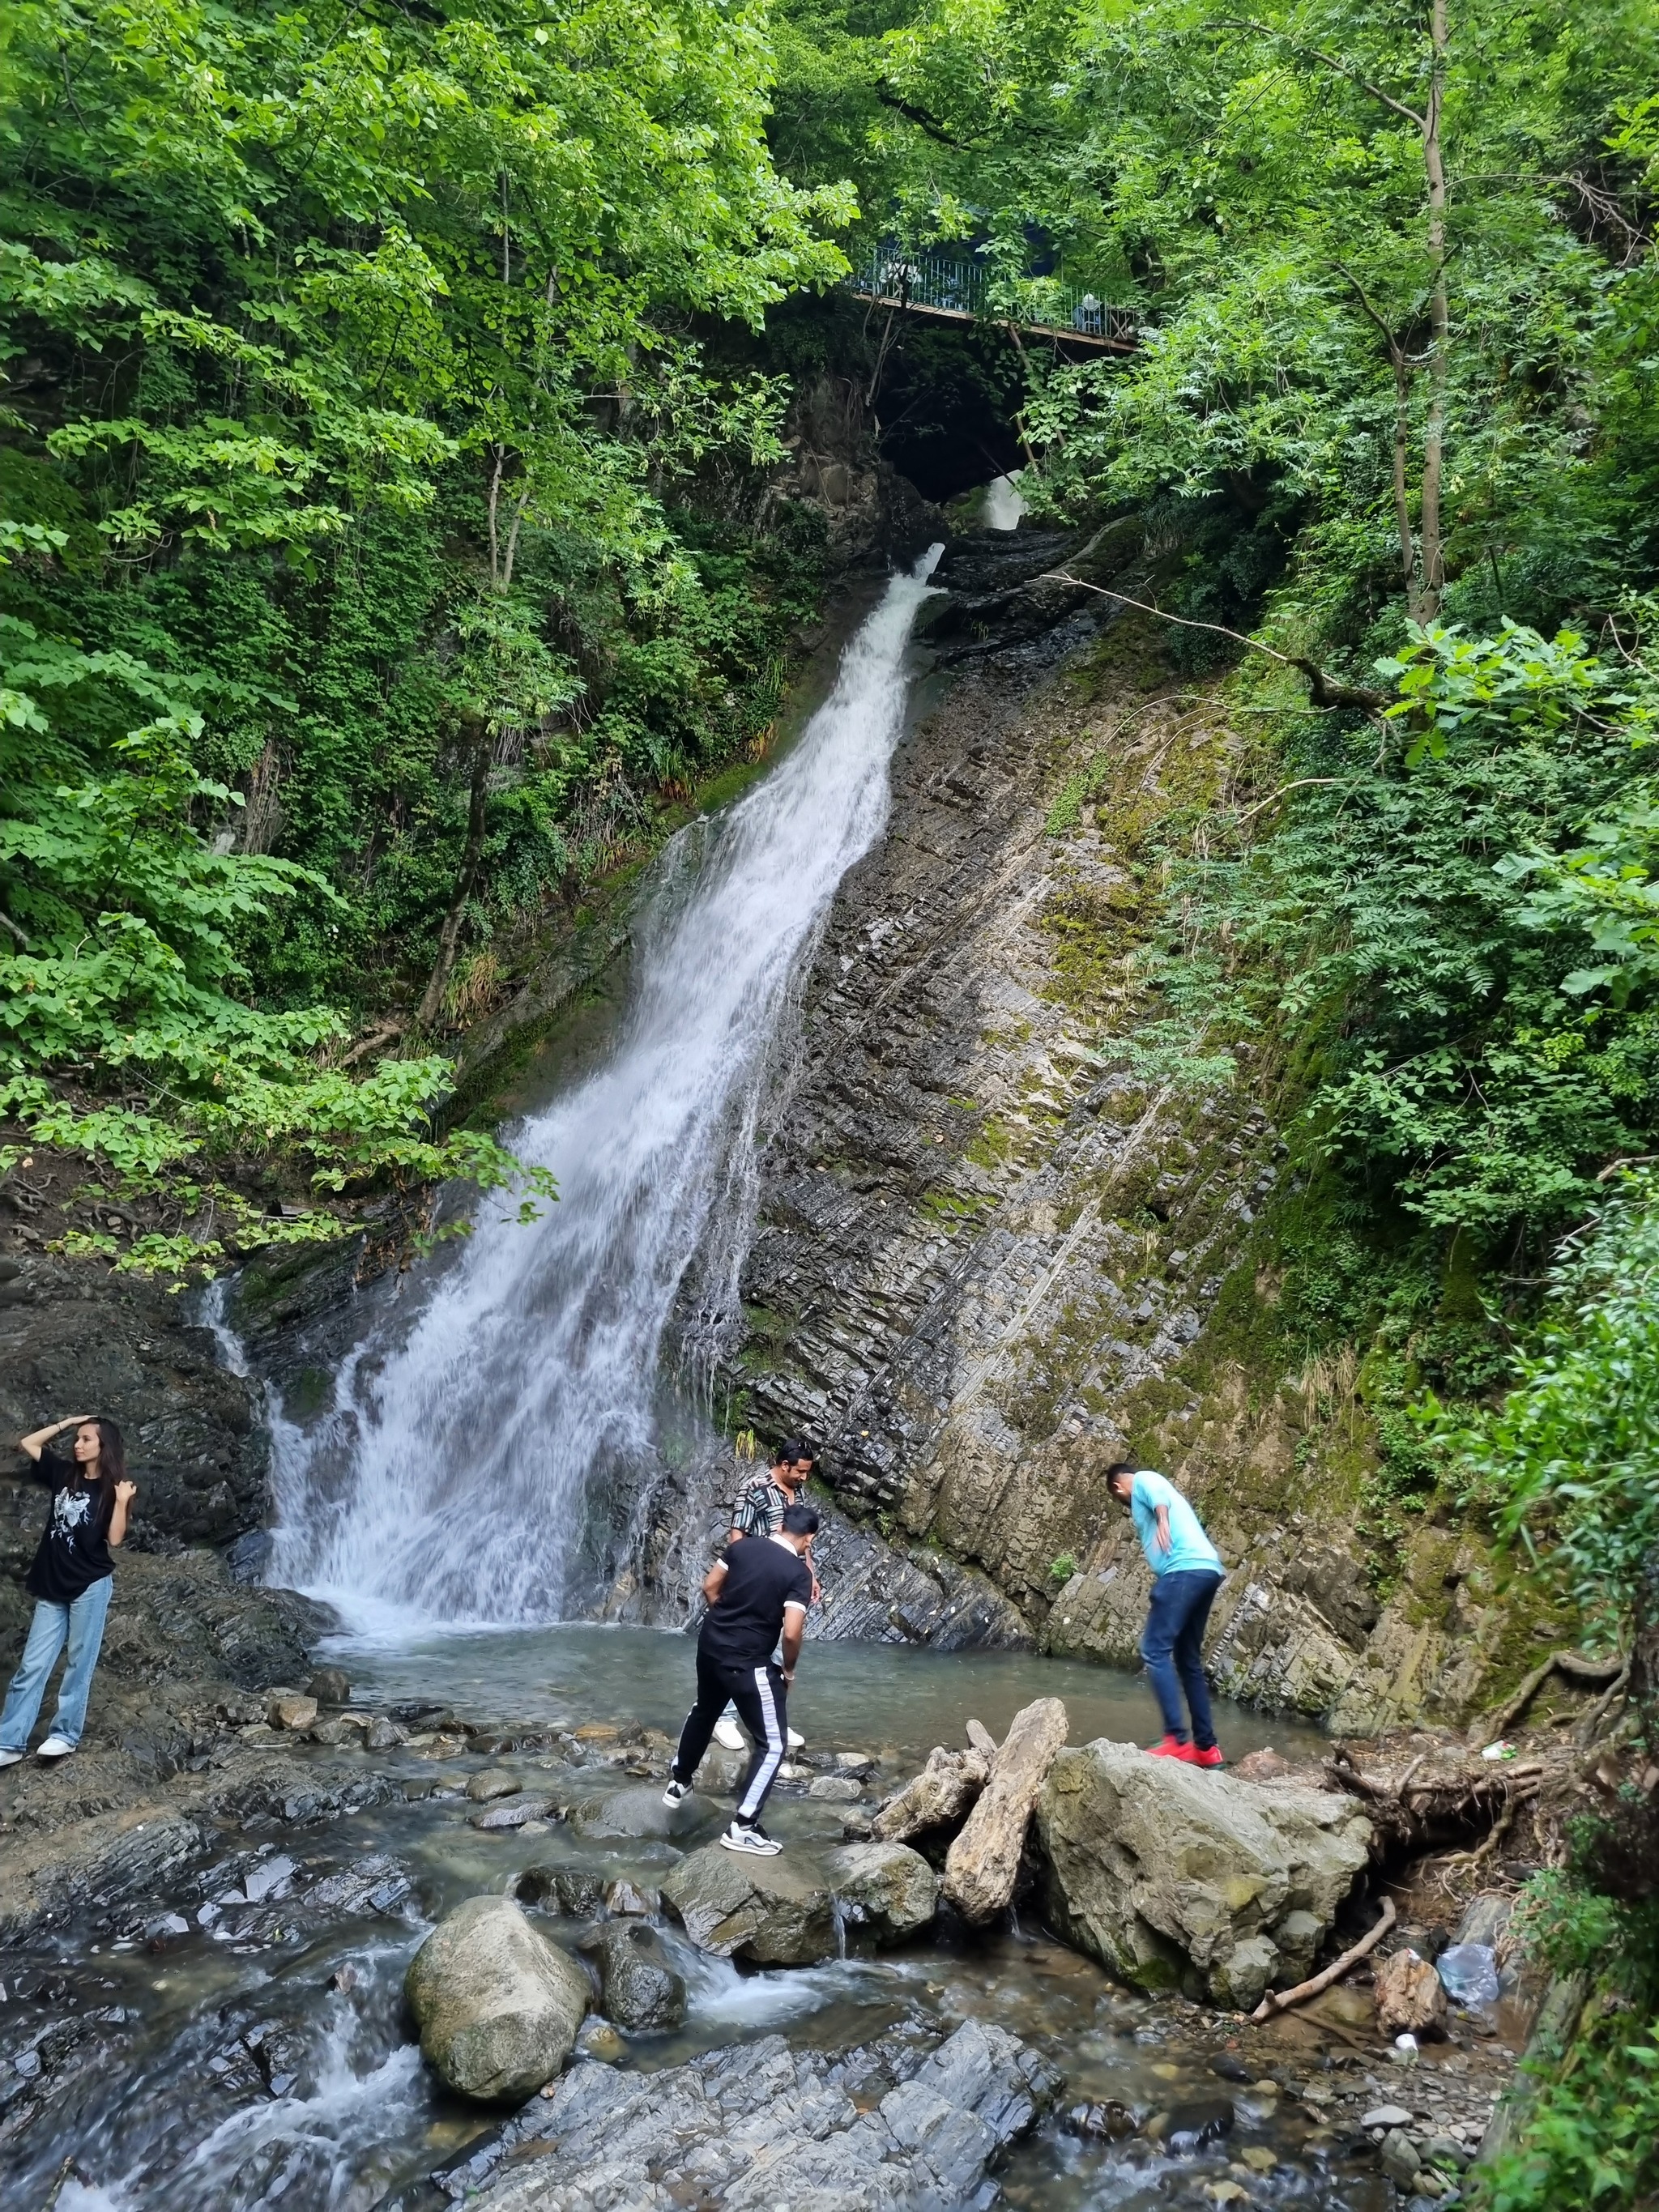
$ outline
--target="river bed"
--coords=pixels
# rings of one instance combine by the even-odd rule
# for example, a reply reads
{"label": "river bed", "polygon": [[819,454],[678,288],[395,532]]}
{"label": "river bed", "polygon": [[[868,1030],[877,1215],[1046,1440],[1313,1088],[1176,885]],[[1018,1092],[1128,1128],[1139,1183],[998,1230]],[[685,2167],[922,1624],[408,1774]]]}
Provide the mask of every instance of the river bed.
{"label": "river bed", "polygon": [[[311,1828],[251,1821],[164,1894],[55,1930],[7,1960],[0,2020],[13,2115],[32,2092],[31,2051],[58,2069],[52,2107],[15,2140],[9,2203],[76,2212],[370,2212],[484,2131],[490,2117],[445,2093],[422,2063],[400,2000],[403,1973],[426,1932],[464,1896],[510,1891],[526,1866],[568,1869],[655,1886],[678,1853],[668,1843],[586,1841],[563,1823],[491,1834],[469,1825],[468,1775],[504,1756],[473,1751],[437,1761],[410,1747],[374,1760],[397,1785],[392,1801]],[[1000,2176],[1008,2203],[1036,2212],[1138,2212],[1232,2202],[1375,2212],[1394,2201],[1363,2143],[1332,2132],[1295,2093],[1323,2067],[1361,2067],[1388,2090],[1383,2054],[1353,2055],[1354,2037],[1301,2026],[1249,2045],[1263,2087],[1218,2078],[1212,2067],[1239,2031],[1196,2007],[1117,1989],[1093,1963],[1050,1939],[1030,1912],[982,1942],[961,1936],[806,1969],[750,1972],[695,1953],[671,1921],[661,1937],[690,1993],[683,2028],[627,2039],[623,2065],[650,2071],[713,2047],[776,2033],[820,2050],[842,2051],[897,2026],[994,2021],[1042,2048],[1068,2079],[1060,2111],[1015,2150]],[[1017,1705],[1048,1692],[1066,1698],[1073,1741],[1097,1733],[1146,1736],[1153,1711],[1144,1683],[1085,1666],[1001,1653],[939,1656],[900,1647],[821,1645],[805,1654],[796,1715],[813,1742],[863,1747],[894,1780],[933,1742],[959,1743],[969,1712],[1000,1733]],[[569,1627],[531,1635],[457,1636],[353,1650],[349,1661],[358,1699],[441,1701],[468,1717],[661,1727],[678,1719],[690,1680],[690,1640],[644,1632]],[[1135,2118],[1218,2099],[1232,2118],[1220,2140],[1175,2151],[1139,2132],[1117,2142],[1070,2132],[1063,2114],[1079,2104],[1114,2104]],[[768,1821],[789,1849],[818,1850],[839,1842],[845,1808],[806,1798],[799,1784],[775,1796]],[[1231,1748],[1266,1741],[1305,1751],[1312,1731],[1228,1709],[1222,1720]],[[531,1786],[562,1759],[523,1751],[504,1755]],[[574,1946],[583,1923],[538,1916],[546,1935]],[[594,1794],[617,1784],[617,1767],[595,1751]],[[50,2196],[70,2157],[76,2172]]]}

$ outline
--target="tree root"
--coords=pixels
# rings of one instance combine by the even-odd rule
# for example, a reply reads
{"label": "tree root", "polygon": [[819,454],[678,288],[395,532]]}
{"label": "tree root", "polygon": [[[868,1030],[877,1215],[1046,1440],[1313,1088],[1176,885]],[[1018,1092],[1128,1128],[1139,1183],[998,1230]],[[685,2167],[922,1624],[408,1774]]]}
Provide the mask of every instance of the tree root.
{"label": "tree root", "polygon": [[1571,1680],[1595,1687],[1615,1682],[1621,1673],[1628,1674],[1629,1660],[1618,1656],[1600,1660],[1588,1659],[1569,1649],[1553,1651],[1526,1677],[1498,1712],[1477,1723],[1468,1735],[1471,1747],[1479,1749],[1501,1738],[1527,1710],[1535,1694],[1553,1673],[1559,1673]]}

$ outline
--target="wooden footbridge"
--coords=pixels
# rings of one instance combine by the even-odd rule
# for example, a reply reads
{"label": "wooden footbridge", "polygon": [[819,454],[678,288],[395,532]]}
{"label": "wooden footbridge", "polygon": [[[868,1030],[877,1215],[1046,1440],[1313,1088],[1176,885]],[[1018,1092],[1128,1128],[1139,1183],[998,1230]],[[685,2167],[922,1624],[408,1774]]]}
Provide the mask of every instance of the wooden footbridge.
{"label": "wooden footbridge", "polygon": [[842,282],[854,296],[874,306],[960,323],[983,321],[1021,333],[1097,350],[1129,353],[1138,344],[1139,324],[1136,309],[1105,303],[1089,292],[1048,278],[1030,280],[1032,304],[1024,312],[990,306],[991,272],[977,262],[952,260],[940,255],[907,255],[884,248]]}

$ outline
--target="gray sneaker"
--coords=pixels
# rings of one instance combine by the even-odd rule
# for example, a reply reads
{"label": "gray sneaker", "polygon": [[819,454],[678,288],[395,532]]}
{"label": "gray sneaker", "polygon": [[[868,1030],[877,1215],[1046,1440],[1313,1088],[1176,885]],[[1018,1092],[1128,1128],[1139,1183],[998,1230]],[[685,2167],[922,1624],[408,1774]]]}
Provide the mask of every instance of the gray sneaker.
{"label": "gray sneaker", "polygon": [[692,1795],[691,1784],[680,1782],[678,1778],[671,1777],[663,1794],[662,1803],[671,1808],[678,1806]]}

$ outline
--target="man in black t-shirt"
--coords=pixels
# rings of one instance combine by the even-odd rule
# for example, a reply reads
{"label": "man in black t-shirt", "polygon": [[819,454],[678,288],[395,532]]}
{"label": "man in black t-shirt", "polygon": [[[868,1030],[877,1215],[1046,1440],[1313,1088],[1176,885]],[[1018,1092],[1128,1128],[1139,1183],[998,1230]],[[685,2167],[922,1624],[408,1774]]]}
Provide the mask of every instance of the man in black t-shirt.
{"label": "man in black t-shirt", "polygon": [[[740,1538],[712,1567],[702,1585],[708,1608],[700,1632],[697,1654],[697,1698],[684,1725],[663,1802],[672,1807],[688,1796],[720,1714],[731,1701],[756,1747],[738,1796],[737,1814],[720,1842],[729,1850],[759,1856],[773,1856],[782,1847],[760,1826],[759,1814],[787,1749],[785,1697],[799,1656],[813,1580],[805,1555],[818,1527],[817,1511],[808,1504],[790,1504],[777,1534]],[[781,1637],[782,1667],[771,1663]]]}

